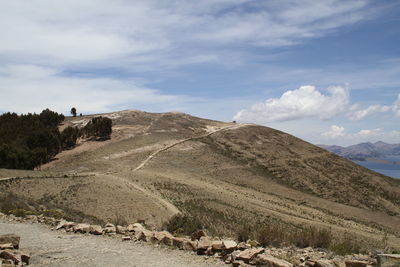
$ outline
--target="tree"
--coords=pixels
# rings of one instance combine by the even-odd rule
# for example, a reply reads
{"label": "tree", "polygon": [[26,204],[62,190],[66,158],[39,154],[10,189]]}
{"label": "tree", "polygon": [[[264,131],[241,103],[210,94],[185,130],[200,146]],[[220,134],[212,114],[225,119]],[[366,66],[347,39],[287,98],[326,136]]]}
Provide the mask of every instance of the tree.
{"label": "tree", "polygon": [[93,137],[102,140],[109,139],[112,132],[112,120],[106,117],[103,117],[99,116],[101,117],[96,117],[91,119],[88,123],[82,130],[83,135],[88,138]]}
{"label": "tree", "polygon": [[77,111],[75,107],[72,107],[70,113],[74,116],[72,117],[76,117],[77,113]]}

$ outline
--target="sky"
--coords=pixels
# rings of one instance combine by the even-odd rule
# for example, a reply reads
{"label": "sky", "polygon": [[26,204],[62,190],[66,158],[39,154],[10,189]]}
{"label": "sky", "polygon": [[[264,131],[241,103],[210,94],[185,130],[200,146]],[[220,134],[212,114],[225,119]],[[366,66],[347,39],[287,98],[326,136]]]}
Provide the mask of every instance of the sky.
{"label": "sky", "polygon": [[67,1],[51,0],[0,0],[0,112],[39,112],[46,108],[69,115],[71,107],[84,114],[136,109],[152,112],[178,111],[201,117],[218,120],[260,124],[287,132],[312,143],[345,145],[382,140],[389,143],[400,143],[400,1],[276,0],[266,1],[244,0],[143,0],[139,1],[117,0],[71,0]]}

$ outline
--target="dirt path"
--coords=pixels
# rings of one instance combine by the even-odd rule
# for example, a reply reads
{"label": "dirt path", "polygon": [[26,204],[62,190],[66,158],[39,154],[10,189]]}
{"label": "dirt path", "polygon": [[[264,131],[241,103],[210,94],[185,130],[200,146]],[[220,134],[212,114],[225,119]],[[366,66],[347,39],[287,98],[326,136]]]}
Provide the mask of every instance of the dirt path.
{"label": "dirt path", "polygon": [[226,266],[221,260],[214,258],[207,258],[203,256],[198,256],[186,251],[181,251],[169,248],[157,248],[149,244],[130,241],[126,242],[122,242],[119,238],[76,234],[69,234],[58,231],[51,231],[46,225],[18,223],[16,224],[0,222],[0,234],[14,233],[21,236],[20,248],[25,251],[31,254],[31,267],[37,267],[50,266],[54,267],[89,266],[102,266],[106,267],[119,266],[155,266],[164,267],[175,266],[179,267],[190,266],[196,267],[217,266]]}
{"label": "dirt path", "polygon": [[237,125],[229,126],[221,128],[203,135],[192,137],[187,138],[185,139],[179,140],[156,151],[154,152],[138,165],[133,171],[137,171],[141,169],[152,159],[158,154],[171,148],[175,146],[183,143],[189,141],[204,138],[209,136],[213,134],[224,130],[233,129],[239,128],[245,126],[245,124],[239,124]]}

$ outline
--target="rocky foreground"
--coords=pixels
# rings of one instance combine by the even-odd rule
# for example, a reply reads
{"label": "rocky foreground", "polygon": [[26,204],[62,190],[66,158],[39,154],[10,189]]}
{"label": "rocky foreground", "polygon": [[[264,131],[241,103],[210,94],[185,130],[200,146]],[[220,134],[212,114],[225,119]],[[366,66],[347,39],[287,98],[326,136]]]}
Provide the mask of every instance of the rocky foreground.
{"label": "rocky foreground", "polygon": [[[239,243],[233,240],[217,238],[208,236],[205,231],[198,231],[190,237],[176,237],[166,231],[152,231],[147,229],[140,223],[131,224],[125,227],[109,223],[104,226],[72,222],[56,219],[50,217],[29,215],[25,218],[1,215],[3,221],[8,222],[40,223],[49,225],[53,231],[61,231],[69,235],[80,234],[98,236],[106,236],[125,243],[132,242],[141,244],[147,242],[155,246],[165,248],[169,247],[190,252],[202,256],[206,260],[210,259],[214,260],[219,259],[225,263],[234,266],[261,266],[282,267],[299,266],[332,267],[337,266],[356,267],[379,266],[400,266],[400,255],[379,254],[375,255],[356,255],[338,256],[322,249],[306,248],[302,249],[291,247],[284,248],[262,247],[255,241],[251,241]],[[1,267],[10,266],[20,266],[29,264],[30,255],[19,250],[20,237],[16,234],[0,235],[0,253]],[[116,266],[146,266],[133,261],[131,265],[113,265]],[[216,262],[208,262],[213,266],[217,264]],[[2,230],[0,226],[0,234]]]}

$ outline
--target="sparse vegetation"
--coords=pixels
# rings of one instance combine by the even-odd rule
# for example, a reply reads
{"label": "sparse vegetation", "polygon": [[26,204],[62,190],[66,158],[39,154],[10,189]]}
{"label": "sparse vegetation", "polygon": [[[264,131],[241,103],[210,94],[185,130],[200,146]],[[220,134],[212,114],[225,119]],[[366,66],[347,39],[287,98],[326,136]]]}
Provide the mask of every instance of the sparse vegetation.
{"label": "sparse vegetation", "polygon": [[179,214],[174,216],[169,220],[169,222],[164,225],[164,228],[168,231],[175,234],[188,235],[190,235],[197,230],[202,229],[203,227],[199,220],[197,218],[187,215]]}

